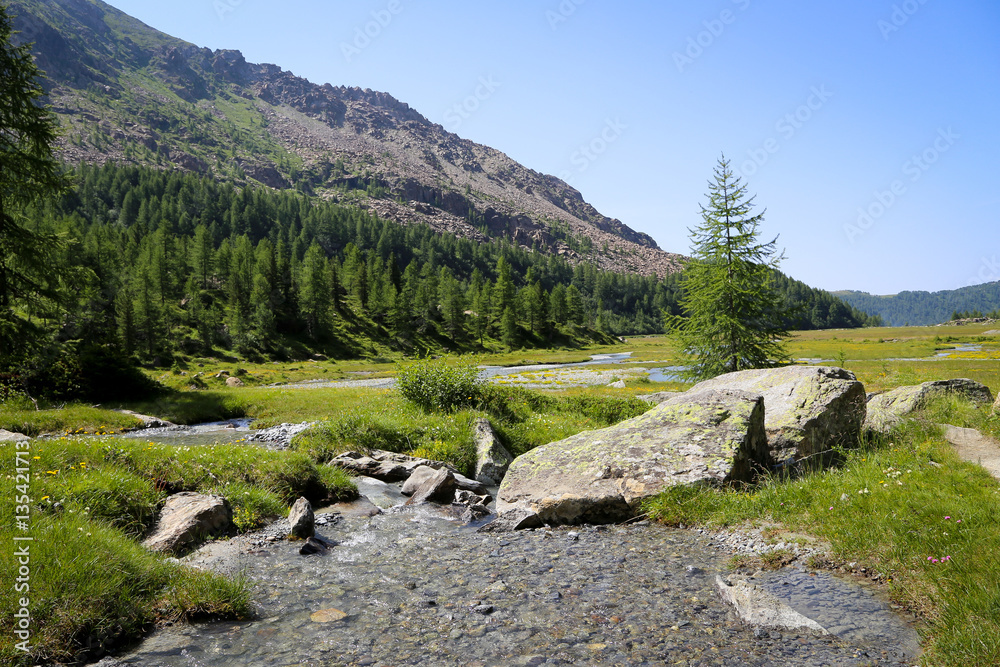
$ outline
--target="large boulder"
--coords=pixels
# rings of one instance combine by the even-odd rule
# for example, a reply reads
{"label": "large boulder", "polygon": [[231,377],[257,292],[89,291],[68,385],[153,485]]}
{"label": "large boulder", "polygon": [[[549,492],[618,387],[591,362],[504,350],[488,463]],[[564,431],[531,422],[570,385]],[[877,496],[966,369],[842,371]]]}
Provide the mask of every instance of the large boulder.
{"label": "large boulder", "polygon": [[[757,469],[769,464],[764,422],[764,407],[761,395],[735,390],[705,390],[674,397],[642,415],[604,429],[582,433],[536,448],[514,460],[500,488],[496,512],[503,517],[515,509],[537,515],[539,521],[551,524],[617,522],[634,516],[643,501],[674,485],[706,483],[714,484],[752,479]],[[522,511],[517,523],[530,526]]]}
{"label": "large boulder", "polygon": [[224,534],[229,530],[232,524],[232,510],[228,501],[221,496],[200,494],[191,492],[181,492],[168,497],[152,533],[143,543],[149,550],[176,553],[183,552],[208,537]]}
{"label": "large boulder", "polygon": [[502,481],[510,464],[514,460],[512,456],[499,440],[488,419],[484,418],[477,418],[473,425],[473,437],[476,445],[477,455],[475,471],[475,479],[482,483],[490,485],[499,485]]}
{"label": "large boulder", "polygon": [[688,391],[695,392],[710,389],[730,388],[763,395],[765,408],[765,426],[771,456],[776,466],[783,467],[830,450],[833,445],[854,445],[858,441],[866,413],[866,394],[863,384],[850,372],[841,368],[820,366],[790,366],[780,368],[739,371],[722,375],[695,385]]}
{"label": "large boulder", "polygon": [[959,378],[947,380],[925,382],[919,385],[898,387],[887,392],[875,395],[868,403],[865,429],[877,433],[886,433],[901,422],[904,418],[926,406],[930,400],[938,397],[950,395],[960,396],[977,403],[987,405],[993,401],[992,393],[988,387],[970,379]]}

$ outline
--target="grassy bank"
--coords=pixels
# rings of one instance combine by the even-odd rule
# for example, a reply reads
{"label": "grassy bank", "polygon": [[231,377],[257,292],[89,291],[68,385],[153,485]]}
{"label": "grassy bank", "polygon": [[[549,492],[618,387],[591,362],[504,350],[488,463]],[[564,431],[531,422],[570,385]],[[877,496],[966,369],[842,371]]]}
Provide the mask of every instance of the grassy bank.
{"label": "grassy bank", "polygon": [[651,516],[670,525],[734,526],[748,523],[769,526],[774,543],[788,539],[786,531],[804,532],[829,542],[833,566],[854,561],[886,585],[891,598],[921,618],[925,665],[1000,665],[1000,560],[1000,527],[994,519],[1000,510],[1000,484],[979,466],[959,460],[934,423],[943,420],[996,433],[1000,419],[981,409],[951,400],[929,408],[925,422],[914,422],[890,436],[845,452],[839,466],[794,480],[769,479],[751,490],[718,492],[705,489],[675,489],[663,494],[648,505]]}
{"label": "grassy bank", "polygon": [[64,661],[110,648],[136,638],[158,621],[203,618],[244,618],[251,614],[251,584],[241,577],[230,579],[180,566],[146,551],[138,542],[150,530],[167,495],[181,490],[224,495],[233,507],[236,532],[254,530],[270,519],[286,514],[289,504],[302,494],[318,502],[356,497],[356,489],[348,477],[337,469],[317,465],[303,453],[275,452],[246,446],[170,447],[125,438],[64,436],[30,442],[30,524],[27,531],[17,531],[14,515],[15,445],[1,445],[3,476],[11,481],[2,495],[2,527],[0,531],[0,572],[15,573],[19,566],[14,557],[15,536],[30,535],[30,604],[33,634],[30,655],[15,649],[13,615],[22,594],[10,586],[0,589],[0,609],[12,610],[0,619],[0,659],[4,664],[25,665],[46,661]]}

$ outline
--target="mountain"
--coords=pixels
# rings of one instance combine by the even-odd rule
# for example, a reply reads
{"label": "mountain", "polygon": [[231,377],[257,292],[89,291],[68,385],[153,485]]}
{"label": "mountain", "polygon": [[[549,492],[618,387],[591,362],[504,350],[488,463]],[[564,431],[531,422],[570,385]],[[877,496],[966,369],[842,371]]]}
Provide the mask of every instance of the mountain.
{"label": "mountain", "polygon": [[934,292],[916,291],[903,291],[898,294],[881,296],[855,291],[837,291],[832,294],[854,307],[866,312],[879,315],[891,326],[914,325],[930,325],[950,321],[954,312],[965,313],[976,311],[986,313],[1000,309],[1000,281],[951,290]]}
{"label": "mountain", "polygon": [[16,0],[9,5],[21,42],[33,42],[38,65],[47,73],[49,97],[65,132],[59,154],[71,164],[115,162],[210,174],[238,184],[260,183],[275,189],[295,189],[359,207],[399,224],[425,223],[435,230],[478,241],[507,237],[516,245],[563,256],[575,263],[586,260],[601,269],[662,276],[679,270],[681,256],[661,251],[653,239],[597,212],[573,186],[523,166],[499,151],[458,137],[387,93],[310,82],[272,64],[249,64],[239,51],[204,49],[160,32],[98,0]]}

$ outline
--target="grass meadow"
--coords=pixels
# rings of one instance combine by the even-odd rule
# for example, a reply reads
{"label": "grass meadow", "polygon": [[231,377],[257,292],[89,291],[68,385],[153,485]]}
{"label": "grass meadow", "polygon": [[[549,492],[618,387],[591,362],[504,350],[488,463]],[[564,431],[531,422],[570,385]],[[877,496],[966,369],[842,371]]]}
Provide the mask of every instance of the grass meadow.
{"label": "grass meadow", "polygon": [[[17,398],[0,405],[0,428],[40,437],[31,441],[30,511],[33,536],[31,601],[36,632],[30,656],[14,649],[11,609],[18,603],[12,588],[0,591],[0,660],[15,666],[67,660],[91,647],[134,639],[158,622],[202,618],[244,618],[252,613],[250,581],[199,572],[145,551],[137,542],[150,528],[167,494],[181,490],[221,493],[233,503],[236,531],[251,531],[283,513],[300,494],[319,502],[356,494],[351,480],[324,463],[346,449],[386,449],[448,461],[468,474],[473,464],[472,420],[487,415],[514,455],[582,431],[612,424],[649,408],[634,395],[686,387],[680,383],[655,383],[631,377],[624,388],[530,389],[488,386],[444,409],[424,410],[396,390],[360,388],[300,388],[293,383],[385,377],[420,366],[418,360],[377,358],[347,362],[324,360],[238,365],[210,357],[148,374],[172,389],[155,399],[123,405],[39,405]],[[1000,524],[1000,484],[975,465],[958,460],[935,423],[947,422],[1000,436],[1000,419],[983,408],[947,400],[933,405],[919,419],[887,437],[866,441],[842,453],[840,465],[791,480],[774,478],[742,491],[674,490],[650,502],[648,513],[663,523],[713,526],[766,525],[776,541],[787,531],[812,535],[831,546],[825,568],[852,561],[862,564],[888,596],[918,619],[927,665],[1000,664]],[[789,353],[800,363],[836,364],[854,372],[871,392],[931,380],[968,376],[1000,392],[1000,338],[989,325],[797,332],[788,342]],[[317,422],[281,453],[234,444],[181,448],[116,437],[116,433],[137,427],[138,419],[114,411],[122,407],[184,424],[250,416],[258,428],[285,422]],[[517,351],[505,354],[448,356],[433,363],[458,373],[466,365],[525,365],[581,362],[593,354],[631,352],[630,365],[649,368],[683,363],[667,338],[650,336],[583,350]],[[17,491],[15,444],[0,444],[2,475],[9,481],[2,495],[0,538],[12,545]],[[11,550],[0,551],[0,571],[17,571]],[[238,376],[245,386],[227,387],[226,378]],[[97,566],[110,576],[93,578]]]}

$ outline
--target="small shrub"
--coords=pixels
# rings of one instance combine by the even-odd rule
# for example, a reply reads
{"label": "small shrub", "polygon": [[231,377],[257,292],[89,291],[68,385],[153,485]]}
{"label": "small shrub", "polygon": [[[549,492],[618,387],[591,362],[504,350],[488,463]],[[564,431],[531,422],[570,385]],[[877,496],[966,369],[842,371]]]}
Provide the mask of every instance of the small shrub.
{"label": "small shrub", "polygon": [[630,398],[599,396],[574,396],[564,399],[565,408],[580,413],[605,425],[612,425],[643,414],[652,408],[652,404],[636,398]]}
{"label": "small shrub", "polygon": [[481,394],[484,383],[479,378],[479,370],[472,364],[462,364],[453,367],[427,360],[418,362],[408,367],[400,369],[397,378],[397,387],[403,397],[428,412],[452,412],[458,409],[475,405]]}

